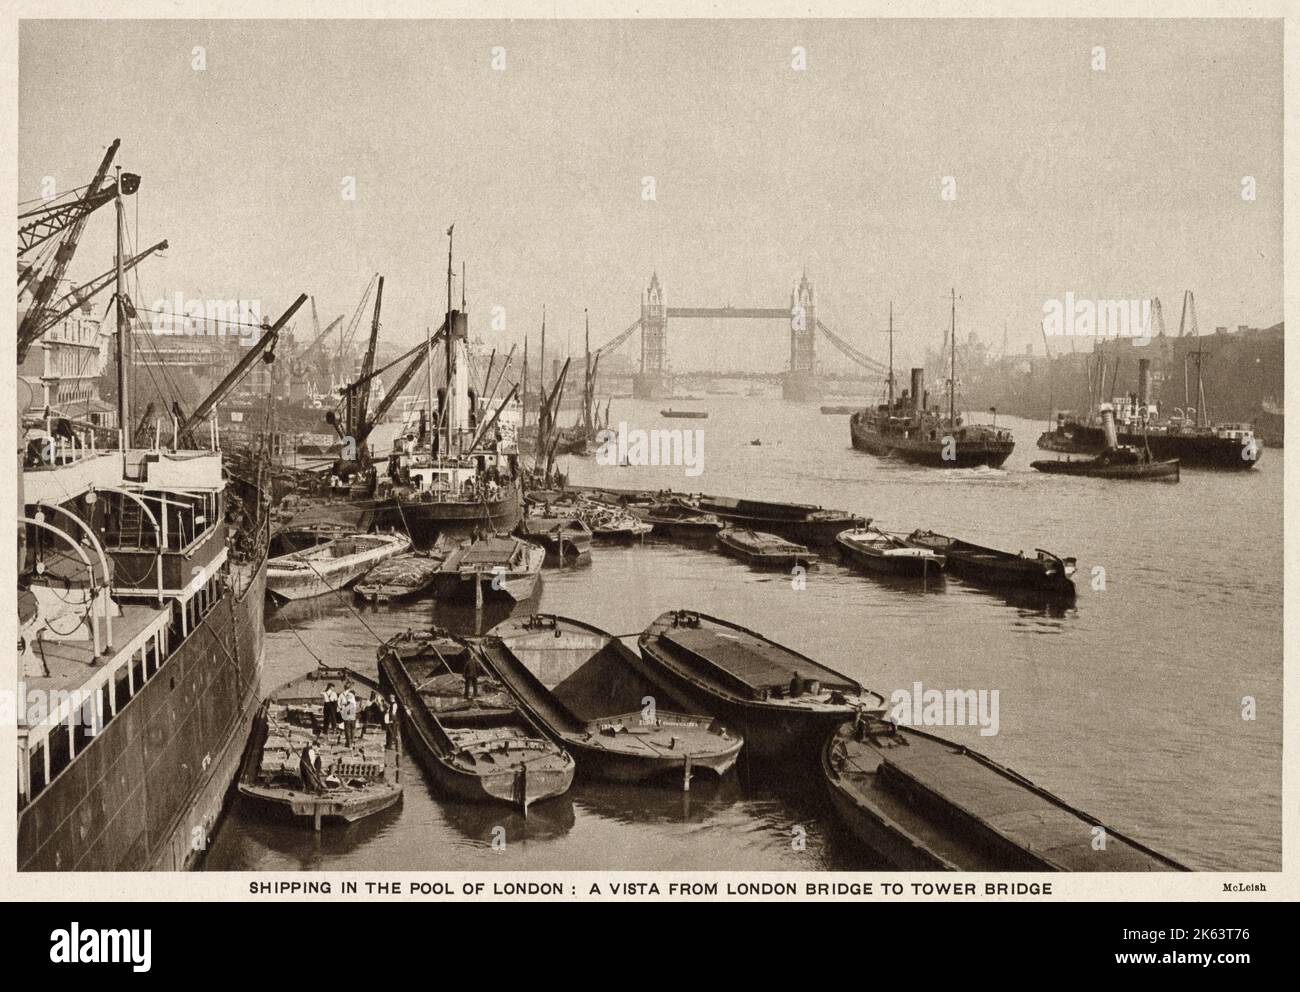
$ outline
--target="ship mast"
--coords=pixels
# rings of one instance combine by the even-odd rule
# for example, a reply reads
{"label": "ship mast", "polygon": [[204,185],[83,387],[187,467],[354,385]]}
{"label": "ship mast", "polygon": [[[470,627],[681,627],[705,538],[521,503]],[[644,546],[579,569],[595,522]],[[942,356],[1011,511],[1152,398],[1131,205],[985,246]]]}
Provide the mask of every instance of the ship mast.
{"label": "ship mast", "polygon": [[454,240],[454,222],[446,232],[449,240],[447,270],[447,298],[446,315],[447,325],[445,391],[443,418],[445,426],[446,442],[444,457],[449,456],[452,450],[454,409],[453,394],[454,344],[455,337],[452,314],[452,290],[453,268],[452,255]]}
{"label": "ship mast", "polygon": [[[432,353],[432,343],[430,329],[426,321],[426,389],[427,393],[425,422],[429,435],[430,455],[432,459],[434,440],[436,435],[433,420],[435,409],[434,403],[433,376],[434,357]],[[415,444],[419,444],[418,437]]]}
{"label": "ship mast", "polygon": [[584,428],[590,436],[593,428],[593,421],[591,409],[591,404],[593,392],[590,343],[589,324],[589,314],[587,308],[584,308],[585,342],[585,365],[583,411]]}
{"label": "ship mast", "polygon": [[894,404],[895,400],[894,393],[893,347],[892,303],[891,299],[889,311],[889,366],[888,389],[888,406],[890,418],[894,415]]}
{"label": "ship mast", "polygon": [[131,441],[129,434],[131,429],[128,372],[130,357],[129,329],[125,300],[124,267],[124,206],[122,196],[122,184],[121,167],[118,166],[115,198],[116,216],[116,247],[115,284],[117,339],[116,344],[119,430],[121,434],[124,460]]}
{"label": "ship mast", "polygon": [[955,427],[955,287],[952,291],[951,316],[950,347],[949,408],[949,428]]}
{"label": "ship mast", "polygon": [[522,383],[520,396],[521,402],[521,431],[527,427],[527,394],[529,381],[528,368],[528,336],[525,332],[522,375],[521,380]]}
{"label": "ship mast", "polygon": [[1197,338],[1198,344],[1196,353],[1197,381],[1197,416],[1196,425],[1199,429],[1202,425],[1202,419],[1206,414],[1204,409],[1205,403],[1202,374],[1203,354],[1203,344],[1199,333]]}

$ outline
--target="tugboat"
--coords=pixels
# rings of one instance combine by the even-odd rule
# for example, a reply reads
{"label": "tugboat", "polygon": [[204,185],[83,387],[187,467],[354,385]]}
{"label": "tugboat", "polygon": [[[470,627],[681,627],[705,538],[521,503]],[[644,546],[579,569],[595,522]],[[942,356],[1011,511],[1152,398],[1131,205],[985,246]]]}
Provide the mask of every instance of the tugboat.
{"label": "tugboat", "polygon": [[1128,479],[1180,481],[1180,463],[1178,459],[1159,460],[1154,458],[1149,447],[1140,448],[1118,443],[1113,410],[1110,404],[1101,404],[1102,428],[1107,445],[1098,456],[1077,461],[1065,460],[1036,460],[1031,463],[1032,468],[1045,473],[1113,479]]}
{"label": "tugboat", "polygon": [[[1149,359],[1139,359],[1138,393],[1114,398],[1114,403],[1097,406],[1098,419],[1087,419],[1058,412],[1054,429],[1044,432],[1037,441],[1039,448],[1060,453],[1098,455],[1109,447],[1119,446],[1149,450],[1153,461],[1166,463],[1176,460],[1181,466],[1234,471],[1253,469],[1263,455],[1264,445],[1253,426],[1246,423],[1210,423],[1204,412],[1204,391],[1199,369],[1204,356],[1199,349],[1187,357],[1196,360],[1199,407],[1174,408],[1171,417],[1162,417],[1151,391]],[[1099,418],[1104,405],[1111,408],[1115,438],[1109,439]],[[1165,468],[1164,478],[1177,473]]]}
{"label": "tugboat", "polygon": [[1001,467],[1016,446],[1011,431],[993,426],[968,424],[955,411],[955,289],[953,293],[947,418],[942,417],[938,407],[930,407],[923,386],[923,369],[911,369],[911,390],[896,400],[894,390],[892,331],[892,305],[890,316],[890,366],[887,404],[855,412],[849,419],[852,447],[880,457],[895,457],[916,465],[940,468]]}

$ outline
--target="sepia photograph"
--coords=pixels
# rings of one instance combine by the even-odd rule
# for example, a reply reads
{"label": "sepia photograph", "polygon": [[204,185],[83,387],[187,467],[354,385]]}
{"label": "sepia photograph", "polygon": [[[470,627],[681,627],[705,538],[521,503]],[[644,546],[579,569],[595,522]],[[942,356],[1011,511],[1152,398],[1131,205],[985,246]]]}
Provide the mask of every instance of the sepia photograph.
{"label": "sepia photograph", "polygon": [[[14,375],[15,660],[6,677],[17,795],[9,876],[28,893],[44,878],[70,898],[105,873],[151,898],[364,897],[373,878],[421,892],[573,901],[630,895],[774,899],[878,896],[1163,898],[1148,872],[1208,876],[1177,899],[1280,891],[1284,803],[1284,27],[1281,8],[1243,16],[899,17],[552,11],[397,17],[332,3],[295,20],[203,12],[19,16],[11,45],[17,244]],[[84,944],[76,929],[51,940],[71,962]]]}

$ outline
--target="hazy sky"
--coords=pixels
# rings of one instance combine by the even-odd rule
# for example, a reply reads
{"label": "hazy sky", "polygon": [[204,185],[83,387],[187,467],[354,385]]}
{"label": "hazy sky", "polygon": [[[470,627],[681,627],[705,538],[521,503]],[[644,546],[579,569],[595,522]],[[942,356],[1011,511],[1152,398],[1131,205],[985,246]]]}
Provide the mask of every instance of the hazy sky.
{"label": "hazy sky", "polygon": [[[819,318],[882,360],[888,302],[894,300],[900,365],[941,343],[949,286],[958,290],[958,328],[998,342],[1007,322],[1012,350],[1041,349],[1039,322],[1047,298],[1161,298],[1174,332],[1184,288],[1195,291],[1200,327],[1272,324],[1282,318],[1282,33],[1280,21],[842,21],[490,22],[25,22],[20,31],[19,195],[35,198],[46,175],[62,189],[86,183],[109,141],[123,139],[117,162],[145,177],[138,200],[139,246],[169,238],[170,252],[141,272],[146,300],[177,290],[191,297],[254,298],[275,313],[303,291],[316,295],[323,320],[352,311],[373,271],[385,274],[384,338],[411,342],[445,305],[446,226],[455,221],[457,265],[466,260],[472,326],[495,346],[536,334],[543,302],[548,306],[548,343],[581,345],[582,307],[590,307],[594,345],[636,320],[640,294],[657,268],[671,306],[783,306],[804,267],[817,287]],[[676,321],[669,328],[673,364],[782,369],[789,331],[779,323]],[[71,274],[85,279],[110,265],[112,225],[108,209],[92,217]],[[1256,177],[1258,200],[1242,201],[1242,176]],[[508,330],[492,332],[487,317],[504,306]],[[942,177],[956,178],[957,200],[940,199]],[[807,50],[807,71],[791,69],[793,47]],[[1105,46],[1106,71],[1091,69],[1093,46]],[[655,177],[657,200],[642,199],[642,177]],[[192,69],[194,46],[206,48],[206,70]],[[493,46],[505,48],[506,69],[492,69]],[[347,176],[356,177],[355,202],[340,195]]]}

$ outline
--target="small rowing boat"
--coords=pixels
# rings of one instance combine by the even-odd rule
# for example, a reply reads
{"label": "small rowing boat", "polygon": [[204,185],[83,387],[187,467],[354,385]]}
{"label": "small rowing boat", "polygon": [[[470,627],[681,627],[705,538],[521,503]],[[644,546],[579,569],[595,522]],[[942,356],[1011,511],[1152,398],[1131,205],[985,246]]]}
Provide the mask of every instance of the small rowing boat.
{"label": "small rowing boat", "polygon": [[706,770],[720,776],[735,764],[744,740],[710,715],[692,711],[689,702],[643,675],[641,659],[619,639],[593,626],[556,615],[536,615],[526,618],[512,618],[493,628],[481,644],[487,668],[511,691],[535,722],[575,757],[580,770],[598,777],[629,783],[676,777],[687,790],[694,772]]}
{"label": "small rowing boat", "polygon": [[744,737],[746,753],[756,758],[777,759],[811,758],[834,728],[861,710],[883,713],[884,699],[849,677],[739,625],[692,611],[678,610],[662,614],[643,631],[638,643],[647,672],[718,716]]}
{"label": "small rowing boat", "polygon": [[910,546],[902,540],[868,525],[867,527],[843,531],[835,540],[844,558],[850,563],[872,572],[905,577],[939,577],[945,566],[945,556],[931,549]]}
{"label": "small rowing boat", "polygon": [[1076,559],[1059,557],[1042,549],[1036,549],[1035,557],[985,547],[925,530],[916,530],[905,539],[909,546],[933,551],[945,556],[949,572],[974,583],[999,586],[1013,586],[1054,593],[1070,594],[1076,592],[1071,578],[1076,571]]}
{"label": "small rowing boat", "polygon": [[474,693],[466,698],[466,665],[479,665],[481,658],[472,644],[437,630],[428,633],[400,635],[379,648],[380,675],[401,706],[407,746],[439,788],[452,797],[473,801],[503,801],[527,813],[529,805],[567,792],[576,770],[572,756],[548,738],[502,686],[479,674]]}
{"label": "small rowing boat", "polygon": [[267,564],[267,591],[282,600],[299,600],[342,590],[382,562],[406,551],[411,546],[408,538],[395,534],[354,534],[334,538],[316,546],[271,559]]}
{"label": "small rowing boat", "polygon": [[450,552],[435,574],[434,586],[437,597],[442,600],[476,603],[480,600],[510,600],[516,602],[528,599],[537,589],[545,556],[544,548],[510,535],[495,535],[463,543]]}
{"label": "small rowing boat", "polygon": [[925,732],[867,716],[841,725],[823,744],[820,766],[835,810],[851,834],[897,869],[983,871],[1105,871],[1118,872],[1188,870],[1182,865],[1108,827],[1011,770],[974,751]]}
{"label": "small rowing boat", "polygon": [[[322,666],[272,691],[256,715],[238,782],[238,790],[245,799],[270,812],[293,818],[310,819],[318,831],[325,822],[353,823],[395,805],[403,796],[400,781],[400,741],[386,749],[384,727],[369,710],[369,696],[380,688],[374,680],[348,669]],[[331,683],[340,690],[349,683],[357,689],[361,736],[348,745],[337,731],[332,736],[325,731],[323,693]],[[319,782],[304,781],[302,766],[304,752],[314,741],[320,758]]]}
{"label": "small rowing boat", "polygon": [[806,568],[815,564],[819,557],[806,547],[776,535],[737,527],[731,527],[718,532],[717,544],[725,553],[754,567],[781,569],[791,569],[797,566]]}

